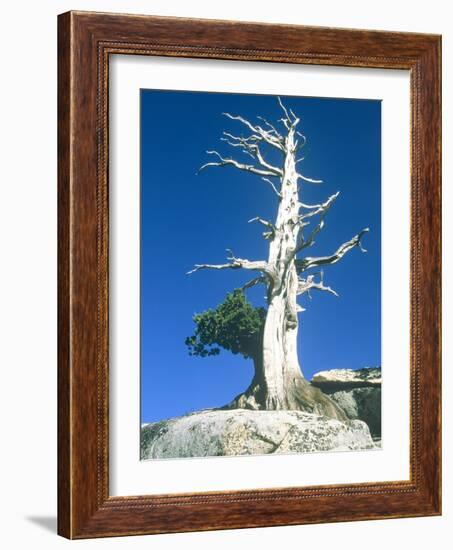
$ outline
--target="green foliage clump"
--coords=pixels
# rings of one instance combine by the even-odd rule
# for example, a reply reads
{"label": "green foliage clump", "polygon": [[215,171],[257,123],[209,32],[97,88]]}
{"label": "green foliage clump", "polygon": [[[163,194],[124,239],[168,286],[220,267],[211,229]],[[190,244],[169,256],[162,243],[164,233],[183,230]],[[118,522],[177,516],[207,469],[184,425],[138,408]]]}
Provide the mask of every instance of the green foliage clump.
{"label": "green foliage clump", "polygon": [[189,355],[204,357],[219,354],[221,347],[235,354],[241,354],[246,358],[252,357],[256,358],[261,347],[262,335],[266,312],[264,307],[254,307],[247,299],[242,290],[237,289],[227,295],[224,301],[214,309],[210,309],[202,313],[194,315],[193,320],[196,325],[194,334],[186,338],[185,342],[189,349]]}

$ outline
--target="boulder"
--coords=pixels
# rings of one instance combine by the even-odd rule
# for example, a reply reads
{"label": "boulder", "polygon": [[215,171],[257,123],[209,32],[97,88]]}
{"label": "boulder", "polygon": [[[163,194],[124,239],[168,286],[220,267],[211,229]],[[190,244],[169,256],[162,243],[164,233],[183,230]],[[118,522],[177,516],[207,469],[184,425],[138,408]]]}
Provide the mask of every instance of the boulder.
{"label": "boulder", "polygon": [[375,367],[373,368],[364,368],[356,370],[348,369],[335,369],[319,372],[313,376],[311,383],[325,392],[330,393],[333,391],[349,389],[359,387],[381,387],[382,378],[381,375],[381,368]]}
{"label": "boulder", "polygon": [[265,454],[282,453],[301,453],[323,451],[365,450],[375,448],[367,424],[359,420],[349,420],[344,422],[313,414],[297,411],[261,411],[241,409],[231,410],[206,410],[167,420],[142,425],[141,438],[141,459],[148,459]]}
{"label": "boulder", "polygon": [[345,412],[349,419],[358,419],[362,420],[368,424],[372,436],[379,437],[381,434],[381,388],[366,387],[362,388],[355,388],[351,390],[334,392],[330,396]]}
{"label": "boulder", "polygon": [[349,419],[359,419],[366,422],[374,439],[379,439],[381,435],[381,368],[365,368],[360,370],[342,369],[318,372],[312,379],[312,384],[323,391],[343,409]]}

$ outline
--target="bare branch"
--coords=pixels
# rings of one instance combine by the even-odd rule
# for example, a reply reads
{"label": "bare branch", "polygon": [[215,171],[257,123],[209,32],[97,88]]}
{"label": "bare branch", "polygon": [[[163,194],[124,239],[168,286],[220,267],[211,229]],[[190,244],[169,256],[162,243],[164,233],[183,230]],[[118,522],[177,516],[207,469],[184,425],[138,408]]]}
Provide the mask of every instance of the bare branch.
{"label": "bare branch", "polygon": [[263,121],[265,125],[269,127],[270,128],[269,132],[274,133],[280,138],[282,138],[282,137],[273,125],[267,121],[264,117],[260,116],[257,116],[258,119]]}
{"label": "bare branch", "polygon": [[317,208],[299,216],[298,221],[302,229],[305,225],[310,225],[305,220],[319,214],[320,218],[318,224],[313,229],[307,239],[303,237],[302,230],[299,235],[299,241],[292,255],[292,257],[296,256],[300,251],[313,245],[315,241],[315,238],[319,232],[323,229],[325,223],[324,221],[325,217],[333,203],[339,195],[339,191],[328,198],[327,201],[317,206]]}
{"label": "bare branch", "polygon": [[284,105],[279,96],[277,96],[277,99],[279,104],[285,115],[285,118],[281,119],[280,119],[287,129],[295,128],[300,121],[300,120],[290,108],[287,109]]}
{"label": "bare branch", "polygon": [[303,147],[305,145],[307,140],[305,135],[298,131],[296,131],[296,135],[297,135],[303,139],[303,144],[300,146]]}
{"label": "bare branch", "polygon": [[311,178],[309,178],[299,173],[297,173],[297,177],[309,183],[318,184],[323,182],[323,180],[319,180]]}
{"label": "bare branch", "polygon": [[264,261],[251,261],[247,259],[236,258],[230,250],[230,255],[227,259],[229,260],[229,263],[223,264],[196,264],[194,268],[187,273],[188,275],[203,269],[214,269],[218,270],[227,269],[242,269],[259,271],[273,278],[275,275],[268,263]]}
{"label": "bare branch", "polygon": [[351,239],[339,247],[335,253],[329,256],[319,257],[307,257],[296,261],[296,267],[299,273],[300,273],[310,268],[317,267],[323,265],[329,265],[337,263],[346,253],[355,247],[359,247],[362,252],[367,252],[361,245],[361,239],[365,233],[369,231],[369,228],[365,228]]}
{"label": "bare branch", "polygon": [[300,241],[295,250],[294,256],[298,254],[303,249],[313,246],[315,237],[323,228],[325,223],[323,215],[319,222],[313,229],[310,234],[308,238],[306,239],[301,236]]}
{"label": "bare branch", "polygon": [[263,235],[265,239],[269,239],[274,237],[276,233],[277,230],[274,224],[264,219],[259,217],[256,217],[249,220],[248,223],[251,223],[256,221],[260,223],[269,229],[269,231],[264,232]]}
{"label": "bare branch", "polygon": [[238,141],[246,144],[249,143],[253,143],[260,140],[259,136],[253,135],[252,135],[248,137],[236,136],[224,131],[223,130],[223,135],[233,140],[237,140]]}
{"label": "bare branch", "polygon": [[186,273],[188,275],[192,274],[200,270],[205,269],[215,269],[219,270],[231,268],[229,269],[237,269],[241,267],[240,265],[236,265],[232,263],[227,263],[229,264],[195,264],[195,268],[191,270]]}
{"label": "bare branch", "polygon": [[291,115],[294,119],[297,119],[297,117],[291,109],[289,107],[289,111]]}
{"label": "bare branch", "polygon": [[267,278],[264,276],[261,276],[254,278],[249,281],[244,285],[241,288],[243,291],[253,287],[259,284],[264,284],[267,282]]}
{"label": "bare branch", "polygon": [[287,118],[281,118],[277,120],[282,123],[288,131],[289,131],[291,127],[289,123]]}
{"label": "bare branch", "polygon": [[299,206],[306,209],[318,209],[322,207],[324,203],[317,204],[311,205],[304,203],[303,203],[299,201]]}
{"label": "bare branch", "polygon": [[273,190],[279,198],[281,198],[281,194],[276,187],[272,181],[265,177],[262,177],[262,180],[266,182],[271,186]]}
{"label": "bare branch", "polygon": [[241,143],[237,142],[232,142],[226,138],[220,138],[220,140],[225,142],[232,147],[235,147],[240,148],[243,153],[247,155],[254,160],[256,160],[256,158],[254,154],[246,147]]}
{"label": "bare branch", "polygon": [[273,172],[278,176],[282,176],[283,175],[283,171],[282,169],[269,164],[263,157],[260,149],[258,145],[254,144],[249,146],[249,150],[255,155],[258,162],[261,166]]}
{"label": "bare branch", "polygon": [[277,176],[282,176],[283,172],[281,168],[276,167],[270,164],[265,160],[257,143],[255,142],[258,140],[252,140],[253,136],[246,138],[239,137],[223,131],[224,138],[220,138],[231,146],[240,148],[247,154],[257,161],[260,166],[272,172]]}
{"label": "bare branch", "polygon": [[276,228],[274,224],[262,218],[257,216],[249,220],[248,223],[251,223],[256,221],[269,228],[273,230],[274,231],[276,231]]}
{"label": "bare branch", "polygon": [[274,171],[259,168],[253,165],[244,164],[230,158],[224,158],[216,151],[207,151],[207,154],[215,155],[219,158],[219,162],[209,162],[201,166],[197,172],[198,173],[204,169],[208,167],[215,166],[221,166],[219,167],[230,165],[235,167],[238,169],[262,176],[267,176],[272,177],[279,176],[279,173]]}
{"label": "bare branch", "polygon": [[287,121],[291,123],[291,119],[290,114],[289,114],[287,109],[286,108],[283,104],[280,97],[278,95],[277,98],[279,104],[285,115]]}
{"label": "bare branch", "polygon": [[313,289],[321,291],[325,291],[330,293],[338,297],[338,293],[330,287],[324,285],[323,280],[323,271],[321,271],[320,276],[320,281],[316,282],[314,278],[315,276],[314,274],[310,275],[306,278],[299,278],[298,288],[297,293],[299,295],[306,293],[310,296],[310,291]]}
{"label": "bare branch", "polygon": [[270,145],[280,150],[280,151],[284,151],[284,141],[280,134],[273,135],[273,132],[266,130],[260,126],[251,124],[249,121],[240,116],[231,115],[230,113],[223,113],[224,115],[232,120],[240,121],[242,123],[253,132],[254,136],[257,140],[263,140]]}
{"label": "bare branch", "polygon": [[322,217],[326,217],[325,216],[335,200],[339,197],[340,191],[330,196],[325,202],[318,205],[311,205],[313,206],[302,204],[304,203],[298,203],[303,207],[308,209],[312,209],[312,211],[301,215],[300,218],[302,220],[321,214]]}

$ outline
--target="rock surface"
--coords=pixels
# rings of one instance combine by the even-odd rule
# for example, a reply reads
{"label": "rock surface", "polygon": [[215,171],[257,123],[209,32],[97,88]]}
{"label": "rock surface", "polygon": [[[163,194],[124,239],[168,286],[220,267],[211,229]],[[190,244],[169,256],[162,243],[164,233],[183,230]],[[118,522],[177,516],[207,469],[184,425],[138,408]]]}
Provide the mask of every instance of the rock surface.
{"label": "rock surface", "polygon": [[335,392],[329,396],[346,412],[349,419],[360,419],[367,423],[373,436],[380,436],[381,432],[381,388],[364,387],[366,388],[356,388],[351,390]]}
{"label": "rock surface", "polygon": [[240,455],[282,453],[297,453],[321,451],[337,451],[375,449],[367,424],[359,420],[349,420],[345,422],[299,411],[258,411],[238,409],[234,410],[206,410],[179,417],[143,425],[141,435],[141,459]]}
{"label": "rock surface", "polygon": [[313,376],[311,383],[325,391],[343,389],[350,389],[356,387],[380,387],[382,381],[381,372],[381,368],[365,368],[357,370],[345,369],[335,369],[319,372]]}
{"label": "rock surface", "polygon": [[340,369],[319,372],[312,378],[312,384],[328,394],[345,412],[349,419],[359,419],[367,423],[373,437],[378,438],[381,436],[381,368],[365,368],[360,370]]}

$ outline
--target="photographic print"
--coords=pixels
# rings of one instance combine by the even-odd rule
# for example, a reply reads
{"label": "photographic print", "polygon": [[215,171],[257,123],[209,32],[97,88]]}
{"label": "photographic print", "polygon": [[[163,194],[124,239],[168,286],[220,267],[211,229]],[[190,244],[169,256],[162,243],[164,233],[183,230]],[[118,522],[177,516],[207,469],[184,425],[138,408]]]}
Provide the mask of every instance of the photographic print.
{"label": "photographic print", "polygon": [[72,539],[440,515],[441,503],[441,36],[428,34],[101,13],[75,11],[58,18],[58,534]]}
{"label": "photographic print", "polygon": [[381,449],[381,102],[377,100],[259,95],[142,89],[140,98],[141,150],[141,266],[140,270],[141,348],[141,460],[337,451],[373,451]]}

